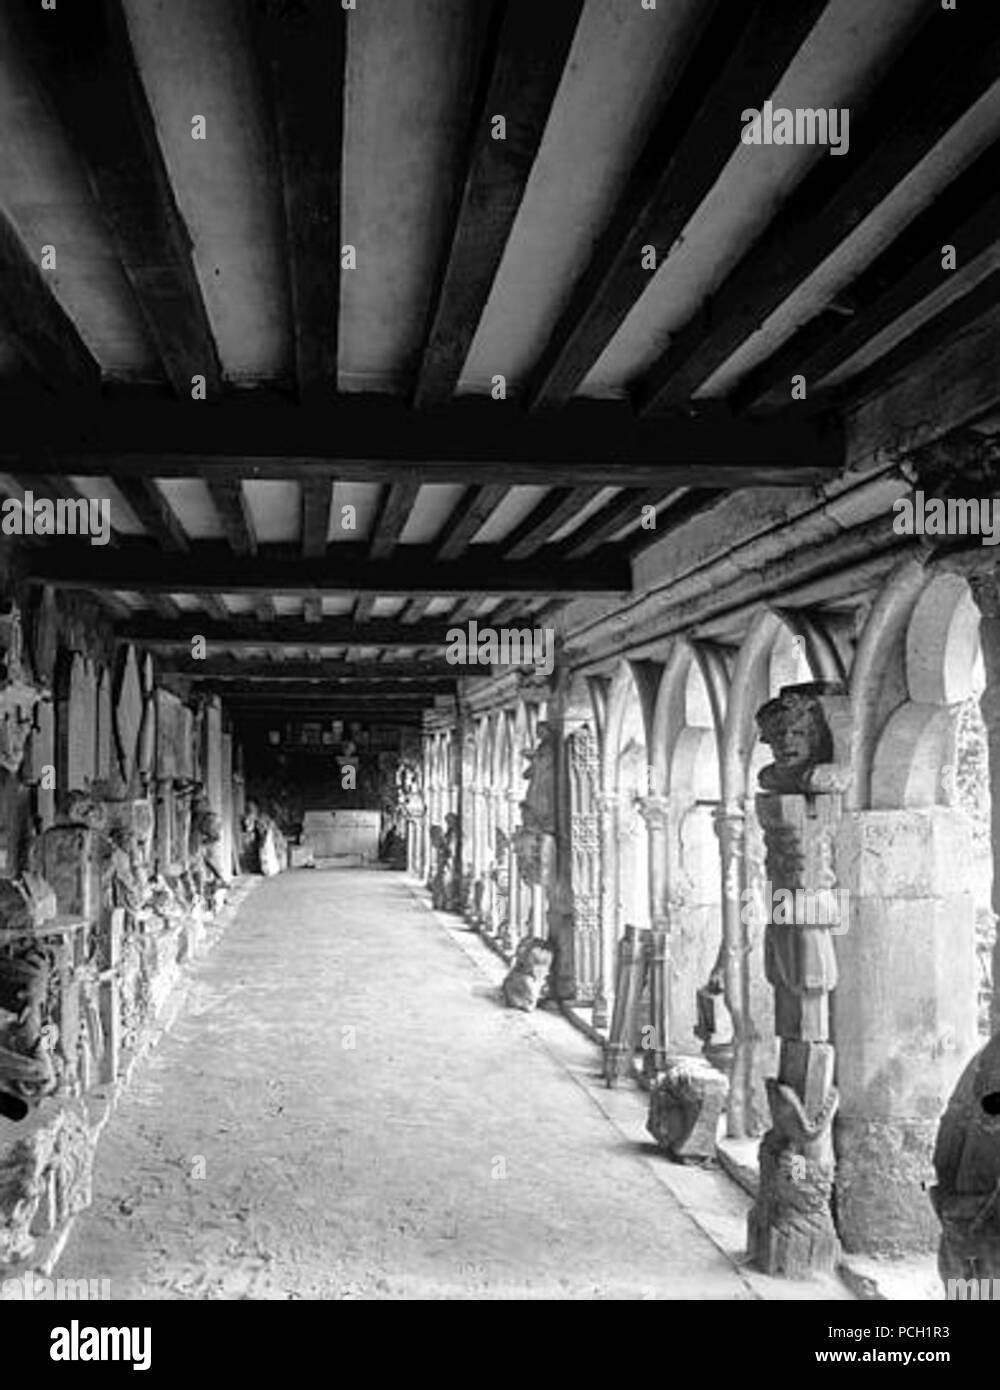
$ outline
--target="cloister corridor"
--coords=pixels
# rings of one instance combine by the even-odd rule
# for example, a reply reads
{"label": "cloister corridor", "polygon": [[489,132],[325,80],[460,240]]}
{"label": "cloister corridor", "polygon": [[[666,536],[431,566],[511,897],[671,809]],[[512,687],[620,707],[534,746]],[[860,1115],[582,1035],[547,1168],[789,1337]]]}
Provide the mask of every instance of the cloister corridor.
{"label": "cloister corridor", "polygon": [[[103,1135],[96,1157],[94,1203],[77,1220],[56,1272],[66,1277],[111,1278],[115,1298],[669,1298],[846,1297],[833,1280],[791,1285],[740,1267],[738,1250],[746,1202],[723,1175],[673,1166],[646,1142],[639,1094],[602,1088],[597,1049],[554,1011],[529,1016],[501,1008],[495,987],[504,967],[478,937],[431,911],[405,875],[377,870],[302,870],[259,881],[213,951],[188,969],[187,999],[169,1035],[143,1062]],[[697,1219],[699,1206],[723,1222],[728,1205],[733,1258]]]}

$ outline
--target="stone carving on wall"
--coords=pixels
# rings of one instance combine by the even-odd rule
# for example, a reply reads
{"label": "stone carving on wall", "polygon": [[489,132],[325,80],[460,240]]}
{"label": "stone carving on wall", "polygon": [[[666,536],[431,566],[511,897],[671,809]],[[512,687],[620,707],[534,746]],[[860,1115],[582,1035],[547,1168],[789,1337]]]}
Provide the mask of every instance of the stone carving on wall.
{"label": "stone carving on wall", "polygon": [[584,725],[572,734],[568,742],[570,785],[570,870],[574,935],[574,965],[576,998],[586,1003],[593,999],[599,971],[600,933],[600,827],[596,803],[598,784],[598,765],[596,741],[590,725]]}
{"label": "stone carving on wall", "polygon": [[36,1237],[49,1234],[90,1204],[94,1140],[85,1118],[75,1107],[67,1107],[56,1115],[52,1122],[0,1152],[0,1264],[17,1264],[29,1259],[35,1249]]}
{"label": "stone carving on wall", "polygon": [[134,770],[139,731],[143,715],[143,700],[138,667],[134,648],[130,646],[126,652],[123,665],[120,672],[115,701],[114,720],[118,754],[122,775],[127,786],[131,783]]}
{"label": "stone carving on wall", "polygon": [[51,953],[26,939],[0,958],[0,1114],[12,1119],[23,1119],[29,1108],[56,1089],[59,1079],[55,1048],[59,1033],[49,1014],[49,995],[52,966]]}
{"label": "stone carving on wall", "polygon": [[779,695],[762,706],[756,715],[761,741],[771,747],[774,761],[761,770],[758,783],[766,791],[795,793],[842,792],[850,785],[850,708],[839,685],[828,682],[814,682],[783,688]]}
{"label": "stone carving on wall", "polygon": [[425,813],[425,805],[422,790],[422,773],[420,765],[415,761],[401,761],[397,767],[395,773],[396,804],[402,817],[408,821],[415,822],[421,820]]}
{"label": "stone carving on wall", "polygon": [[942,1228],[937,1265],[941,1279],[1000,1279],[1000,1034],[979,1051],[962,1073],[940,1122],[934,1154],[937,1183],[929,1193]]}
{"label": "stone carving on wall", "polygon": [[460,886],[456,856],[459,832],[459,820],[457,814],[449,812],[445,818],[445,826],[433,825],[430,830],[431,849],[435,856],[434,867],[430,884],[433,907],[437,910],[458,911],[460,903]]}
{"label": "stone carving on wall", "polygon": [[33,681],[24,660],[20,616],[16,605],[8,604],[0,614],[0,767],[11,773],[16,773],[20,768],[29,736],[33,728],[35,707],[43,692]]}
{"label": "stone carving on wall", "polygon": [[775,992],[775,1029],[780,1045],[778,1077],[766,1081],[772,1123],[760,1147],[760,1189],[747,1227],[751,1257],[767,1272],[793,1278],[834,1267],[840,1251],[830,1205],[834,1176],[832,1126],[839,1099],[833,1081],[835,1057],[830,1031],[829,1000],[838,978],[831,928],[837,920],[816,908],[833,902],[832,832],[840,813],[840,791],[847,783],[838,754],[835,726],[844,731],[849,715],[847,696],[833,686],[787,687],[757,713],[760,736],[774,750],[775,762],[762,770],[755,808],[765,837],[767,874],[775,889],[791,890],[793,920],[768,921],[765,931],[765,973]]}
{"label": "stone carving on wall", "polygon": [[547,885],[551,879],[554,865],[556,824],[555,735],[545,721],[538,723],[536,747],[528,753],[525,774],[529,788],[520,804],[521,823],[513,835],[514,849],[520,876],[529,886]]}

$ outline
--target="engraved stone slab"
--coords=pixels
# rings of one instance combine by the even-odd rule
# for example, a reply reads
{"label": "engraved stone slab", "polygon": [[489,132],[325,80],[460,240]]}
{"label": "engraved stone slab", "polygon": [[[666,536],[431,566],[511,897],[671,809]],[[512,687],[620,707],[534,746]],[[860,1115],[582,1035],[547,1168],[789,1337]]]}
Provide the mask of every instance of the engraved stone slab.
{"label": "engraved stone slab", "polygon": [[115,730],[122,772],[126,782],[130,782],[134,771],[139,730],[142,718],[143,704],[137,662],[134,648],[130,646],[127,651],[120,675],[115,706]]}

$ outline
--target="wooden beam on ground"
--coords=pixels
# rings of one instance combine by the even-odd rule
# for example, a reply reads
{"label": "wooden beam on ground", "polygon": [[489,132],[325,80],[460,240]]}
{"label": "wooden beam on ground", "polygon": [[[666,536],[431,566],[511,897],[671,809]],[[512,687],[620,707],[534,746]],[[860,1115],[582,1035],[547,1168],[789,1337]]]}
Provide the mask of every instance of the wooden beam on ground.
{"label": "wooden beam on ground", "polygon": [[[454,392],[503,256],[547,123],[551,106],[561,80],[582,7],[582,0],[565,0],[539,7],[536,0],[507,0],[493,11],[498,20],[490,34],[483,60],[489,74],[477,96],[467,158],[465,183],[455,219],[445,265],[441,269],[414,392],[414,403],[421,408],[443,405]],[[496,138],[495,118],[502,117],[506,124],[503,139]]]}
{"label": "wooden beam on ground", "polygon": [[301,521],[302,555],[308,559],[322,558],[325,554],[328,541],[330,515],[333,497],[333,479],[325,474],[304,478],[300,484],[301,498]]}
{"label": "wooden beam on ground", "polygon": [[[142,397],[102,402],[87,411],[57,412],[0,392],[0,467],[28,473],[42,471],[110,477],[207,477],[307,479],[320,475],[369,482],[471,483],[481,487],[528,485],[567,486],[798,486],[829,479],[842,468],[842,434],[837,420],[812,417],[794,406],[765,419],[735,419],[719,408],[638,422],[625,403],[579,400],[556,415],[528,416],[509,403],[460,398],[448,410],[421,415],[384,396],[343,397],[329,406],[312,408],[274,399],[219,402],[210,409]],[[480,493],[470,505],[493,501]],[[44,449],[46,467],[36,461]]]}
{"label": "wooden beam on ground", "polygon": [[227,478],[217,478],[209,474],[206,478],[206,483],[219,516],[231,550],[237,555],[250,556],[256,554],[257,542],[252,520],[241,482],[237,479]]}
{"label": "wooden beam on ground", "polygon": [[520,560],[528,558],[549,541],[554,534],[576,517],[601,489],[595,486],[579,488],[565,488],[553,489],[525,519],[501,544],[506,558],[510,560]]}
{"label": "wooden beam on ground", "polygon": [[281,174],[298,393],[301,400],[336,389],[341,257],[340,210],[347,16],[343,6],[326,0],[301,0],[290,6],[286,0],[253,0],[248,11],[267,93]]}
{"label": "wooden beam on ground", "polygon": [[943,269],[943,245],[955,247],[957,268],[964,269],[997,242],[1000,226],[1000,144],[996,142],[947,188],[924,213],[920,214],[858,278],[837,295],[836,303],[793,334],[789,341],[741,380],[729,399],[735,412],[748,409],[774,389],[786,390],[793,374],[803,373],[811,389],[873,340],[883,330],[945,285],[953,272]]}
{"label": "wooden beam on ground", "polygon": [[203,378],[208,396],[215,396],[221,388],[221,369],[192,257],[190,237],[178,207],[160,147],[154,119],[132,50],[121,0],[90,3],[85,0],[52,14],[39,5],[17,5],[10,10],[19,39],[46,99],[83,164],[93,194],[172,387],[184,401],[191,403],[194,378]]}
{"label": "wooden beam on ground", "polygon": [[534,371],[527,396],[530,408],[563,406],[579,386],[650,283],[652,272],[644,263],[644,249],[653,246],[658,269],[738,146],[740,127],[733,117],[745,108],[759,108],[772,93],[780,77],[824,9],[827,0],[760,0],[752,5],[724,3],[705,9],[706,22],[680,80],[668,97],[633,170],[623,194]]}
{"label": "wooden beam on ground", "polygon": [[[265,626],[251,618],[230,616],[224,621],[199,621],[197,630],[205,639],[209,652],[253,648],[271,651],[311,646],[338,647],[350,645],[379,648],[421,649],[444,647],[449,622],[435,620],[405,625],[394,619],[375,619],[360,627],[350,617],[324,618],[320,624],[308,624],[299,619],[280,617]],[[152,649],[190,649],[192,621],[158,622],[147,617],[133,616],[132,620],[123,626],[118,635],[125,640],[136,642]]]}
{"label": "wooden beam on ground", "polygon": [[69,318],[53,294],[35,258],[29,255],[12,224],[0,212],[0,284],[4,288],[0,300],[0,324],[41,385],[58,392],[96,392],[100,386],[100,368]]}
{"label": "wooden beam on ground", "polygon": [[397,544],[411,512],[420,488],[419,481],[402,481],[390,485],[383,490],[379,511],[374,523],[369,552],[373,560],[384,559],[391,555]]}
{"label": "wooden beam on ground", "polygon": [[949,25],[950,13],[929,7],[921,29],[851,133],[849,158],[825,158],[814,168],[698,314],[672,338],[668,348],[638,384],[634,393],[635,408],[644,415],[681,406],[718,369],[900,183],[995,82],[1000,66],[1000,15],[993,6],[971,14],[958,35]]}
{"label": "wooden beam on ground", "polygon": [[151,477],[124,477],[116,481],[118,488],[142,525],[159,547],[170,553],[187,553],[190,548],[189,538],[166,498]]}
{"label": "wooden beam on ground", "polygon": [[48,582],[58,587],[189,593],[247,593],[257,595],[262,603],[270,603],[275,594],[307,596],[352,592],[373,597],[417,594],[466,595],[471,591],[509,595],[573,596],[579,593],[621,596],[629,592],[631,579],[627,561],[610,556],[599,564],[573,565],[564,558],[506,563],[493,547],[480,546],[473,561],[440,563],[431,560],[424,546],[409,546],[403,558],[372,562],[353,544],[338,545],[334,562],[275,559],[260,550],[253,564],[204,542],[196,553],[178,558],[142,544],[120,547],[113,552],[88,546],[84,563],[78,555],[48,547],[31,553],[28,576],[33,583]]}

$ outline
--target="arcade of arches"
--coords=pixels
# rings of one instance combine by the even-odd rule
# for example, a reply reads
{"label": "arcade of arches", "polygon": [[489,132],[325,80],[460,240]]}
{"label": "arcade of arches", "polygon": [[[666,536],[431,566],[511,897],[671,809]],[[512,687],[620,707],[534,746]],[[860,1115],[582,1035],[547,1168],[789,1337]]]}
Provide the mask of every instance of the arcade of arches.
{"label": "arcade of arches", "polygon": [[[553,680],[511,670],[467,684],[455,707],[425,716],[422,800],[410,822],[410,858],[443,909],[460,914],[509,960],[525,936],[550,936],[556,948],[553,991],[570,1018],[606,1045],[623,1023],[615,995],[627,986],[620,947],[629,926],[660,945],[663,997],[645,1045],[634,1035],[633,1072],[642,1085],[675,1061],[708,1058],[729,1078],[723,1125],[729,1140],[754,1140],[769,1129],[768,1080],[780,1072],[782,1049],[825,1049],[832,1124],[832,1213],[838,1238],[846,1250],[893,1256],[935,1247],[940,1229],[927,1193],[936,1129],[959,1072],[997,1023],[992,988],[995,946],[989,762],[998,738],[996,687],[988,681],[998,620],[995,580],[946,569],[927,551],[898,556],[878,583],[820,609],[757,605],[727,641],[678,632],[656,640],[654,618],[643,634],[641,656],[576,662],[570,639]],[[774,815],[758,776],[775,755],[761,740],[757,712],[798,692],[826,704],[835,736],[821,757],[837,774],[814,782],[818,794],[784,796],[782,835],[801,839],[789,862],[769,837]],[[836,961],[810,978],[805,954],[788,958],[802,973],[784,984],[801,1001],[791,1022],[765,929],[784,861],[784,886],[834,888],[842,911],[830,928]],[[808,836],[808,817],[827,818],[818,870]],[[802,1016],[819,997],[823,1023]],[[548,777],[548,792],[525,800]],[[796,831],[797,800],[807,820]]]}

